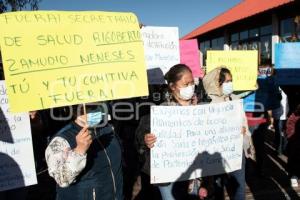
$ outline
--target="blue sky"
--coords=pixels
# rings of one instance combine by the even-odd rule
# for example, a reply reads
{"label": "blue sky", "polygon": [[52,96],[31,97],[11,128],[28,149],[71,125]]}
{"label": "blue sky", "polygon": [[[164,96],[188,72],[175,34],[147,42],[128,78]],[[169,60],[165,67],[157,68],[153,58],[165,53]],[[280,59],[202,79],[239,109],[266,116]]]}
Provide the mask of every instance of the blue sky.
{"label": "blue sky", "polygon": [[209,20],[232,7],[242,0],[43,0],[40,4],[40,10],[82,10],[117,11],[134,12],[138,17],[140,22],[146,25],[153,26],[175,26],[179,27],[180,38],[181,37],[188,33]]}

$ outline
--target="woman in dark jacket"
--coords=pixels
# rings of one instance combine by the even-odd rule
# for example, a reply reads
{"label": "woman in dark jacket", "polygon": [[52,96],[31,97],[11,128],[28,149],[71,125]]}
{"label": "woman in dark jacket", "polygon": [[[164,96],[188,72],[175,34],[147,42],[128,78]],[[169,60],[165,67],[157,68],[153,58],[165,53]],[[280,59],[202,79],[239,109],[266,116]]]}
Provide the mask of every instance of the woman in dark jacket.
{"label": "woman in dark jacket", "polygon": [[[165,76],[168,84],[169,95],[163,105],[168,106],[191,106],[197,104],[197,100],[195,97],[195,86],[194,81],[191,70],[190,71],[189,67],[183,64],[179,64],[174,66],[173,66]],[[158,184],[159,189],[163,200],[172,200],[183,199],[187,200],[192,199],[199,199],[199,195],[201,199],[202,199],[208,196],[206,188],[196,188],[200,190],[198,195],[198,190],[196,195],[190,190],[190,186],[193,185],[194,181],[179,181],[165,184]],[[146,115],[141,119],[139,127],[137,129],[136,134],[137,142],[139,147],[138,149],[139,153],[144,155],[144,160],[142,168],[142,172],[149,175],[150,171],[150,150],[154,145],[156,141],[156,136],[150,132],[150,115]]]}
{"label": "woman in dark jacket", "polygon": [[75,111],[75,119],[56,134],[46,149],[46,159],[50,176],[53,177],[58,185],[56,199],[61,200],[123,200],[122,187],[121,151],[120,144],[114,133],[112,126],[107,121],[106,104],[95,104],[86,106],[86,120],[82,108],[76,106],[73,110]]}

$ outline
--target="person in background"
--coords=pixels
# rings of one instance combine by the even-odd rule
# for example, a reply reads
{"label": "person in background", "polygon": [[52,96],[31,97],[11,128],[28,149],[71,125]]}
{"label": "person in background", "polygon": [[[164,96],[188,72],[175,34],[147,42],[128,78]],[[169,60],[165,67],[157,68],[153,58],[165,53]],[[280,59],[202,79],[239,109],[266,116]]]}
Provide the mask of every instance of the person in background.
{"label": "person in background", "polygon": [[111,125],[107,122],[108,116],[108,108],[107,104],[94,103],[86,105],[86,116],[82,106],[73,106],[73,113],[74,119],[56,134],[55,134],[47,148],[45,154],[49,175],[54,178],[57,184],[56,199],[59,200],[123,200],[123,195],[122,188],[123,188],[121,156],[121,149],[119,141],[116,136]]}
{"label": "person in background", "polygon": [[47,144],[47,138],[42,134],[46,132],[45,128],[44,121],[39,111],[33,111],[29,112],[32,135],[32,138],[34,154],[36,164],[36,168],[38,172],[44,169],[46,164],[45,162],[45,158],[43,154],[44,150],[45,151]]}
{"label": "person in background", "polygon": [[286,128],[286,134],[288,139],[287,150],[287,158],[288,156],[287,168],[288,174],[290,178],[291,184],[291,186],[296,187],[298,187],[298,177],[300,177],[300,164],[299,166],[300,160],[300,153],[299,155],[300,149],[300,104],[299,104],[296,109],[290,116],[287,121]]}
{"label": "person in background", "polygon": [[[24,180],[24,179],[23,178],[18,180],[19,184],[23,187],[12,189],[0,192],[0,200],[26,200],[26,199],[28,195],[28,188],[23,186],[25,185]],[[0,152],[0,162],[4,163],[5,164],[10,163],[11,166],[15,166],[14,172],[17,176],[22,175],[22,172],[20,168],[18,163],[11,157],[5,153]],[[1,50],[0,53],[0,80],[4,80],[4,75],[2,62],[1,57]],[[9,126],[6,121],[2,111],[0,108],[0,121],[2,125]],[[10,135],[10,133],[3,134],[5,132],[1,130],[1,134],[4,136]],[[3,138],[1,136],[0,138],[0,142],[2,142]],[[5,177],[6,176],[1,174],[1,178]],[[8,139],[4,139],[5,142]],[[2,168],[2,174],[4,170]],[[13,136],[8,136],[11,137]]]}
{"label": "person in background", "polygon": [[[183,64],[179,64],[174,66],[169,70],[165,76],[165,78],[167,81],[169,91],[169,95],[167,95],[167,100],[162,104],[169,106],[191,106],[197,104],[197,101],[194,97],[193,99],[195,86],[193,77],[192,73],[189,67]],[[163,200],[172,200],[183,199],[187,200],[192,199],[203,199],[207,197],[208,193],[207,189],[203,187],[199,187],[195,190],[198,190],[191,195],[192,191],[188,189],[193,187],[196,181],[182,181],[180,182],[175,182],[164,184],[158,184],[159,189]],[[139,149],[144,152],[145,158],[143,169],[144,172],[149,175],[150,173],[150,149],[155,146],[156,138],[155,133],[150,133],[150,115],[145,115],[141,120],[138,128],[136,134],[137,142],[140,147]],[[174,189],[175,184],[180,184],[180,189]]]}
{"label": "person in background", "polygon": [[284,133],[285,125],[287,118],[288,113],[289,111],[289,107],[287,99],[287,96],[281,88],[279,88],[280,94],[278,94],[279,97],[277,98],[281,98],[280,106],[277,108],[272,110],[272,115],[274,119],[275,138],[274,142],[276,151],[277,151],[278,155],[281,155],[283,152],[285,148],[286,144],[286,140],[287,140]]}
{"label": "person in background", "polygon": [[[258,73],[257,86],[258,90],[255,93],[255,100],[249,104],[254,107],[246,112],[249,129],[251,133],[252,138],[256,153],[256,162],[252,162],[249,158],[246,163],[247,167],[251,167],[248,169],[252,169],[253,166],[255,170],[255,175],[260,178],[265,178],[263,169],[263,165],[265,160],[266,153],[265,148],[265,137],[268,132],[270,132],[268,129],[270,124],[272,124],[271,128],[273,128],[273,124],[272,111],[273,106],[271,106],[271,102],[270,97],[274,97],[273,90],[274,92],[274,83],[272,75],[274,72],[274,70],[270,63],[266,63],[266,65],[262,66]],[[248,178],[252,178],[251,174]],[[278,101],[278,107],[280,105]],[[250,174],[251,170],[248,171]]]}
{"label": "person in background", "polygon": [[[280,138],[276,135],[280,135],[281,134],[277,132],[276,134],[275,125],[278,125],[278,121],[283,112],[281,106],[281,100],[282,98],[281,93],[279,89],[279,86],[276,84],[275,77],[276,72],[273,65],[272,65],[271,69],[271,73],[267,78],[265,84],[269,85],[268,86],[267,93],[267,102],[266,107],[268,115],[269,125],[268,129],[274,132],[275,134],[275,136],[274,138]],[[274,141],[275,147],[276,145],[278,146],[275,141],[279,140],[280,139],[275,139]],[[277,120],[276,122],[274,121]]]}
{"label": "person in background", "polygon": [[47,172],[47,165],[45,159],[45,155],[44,153],[46,149],[48,141],[48,137],[47,133],[49,129],[47,125],[49,116],[44,115],[46,110],[41,110],[37,111],[29,111],[31,129],[32,137],[32,141],[34,157],[38,184],[28,187],[28,195],[27,199],[55,199],[56,188],[55,187],[55,181],[51,178]]}
{"label": "person in background", "polygon": [[[135,98],[116,100],[112,102],[112,107],[114,111],[113,118],[114,129],[116,133],[119,137],[122,143],[123,157],[123,171],[124,187],[123,191],[124,195],[124,200],[130,200],[134,198],[136,200],[140,199],[145,200],[153,195],[155,196],[158,192],[154,186],[150,184],[150,179],[148,182],[147,178],[140,169],[140,159],[142,156],[136,151],[138,151],[135,144],[135,133],[140,121],[141,117],[145,115],[150,113],[150,106],[154,104],[157,105],[161,104],[163,100],[163,95],[164,85],[148,85],[149,91],[149,96]],[[141,184],[141,189],[137,195],[135,190],[137,184]]]}
{"label": "person in background", "polygon": [[144,106],[140,107],[143,108],[142,111],[139,111],[139,124],[136,130],[135,135],[135,146],[138,153],[139,161],[139,170],[141,185],[141,189],[137,196],[133,199],[138,200],[161,200],[161,196],[157,186],[150,183],[150,178],[149,174],[150,170],[150,163],[147,162],[151,160],[150,159],[149,149],[144,143],[144,134],[150,132],[150,109],[152,105],[159,105],[165,101],[167,85],[165,84],[158,84],[154,85],[148,85],[149,91],[149,96],[141,99],[144,100],[139,102]]}
{"label": "person in background", "polygon": [[249,130],[251,134],[256,155],[255,158],[256,158],[255,162],[252,162],[252,160],[247,160],[249,165],[247,166],[254,166],[255,171],[255,175],[259,177],[260,178],[264,178],[265,174],[263,170],[265,156],[266,156],[265,146],[264,141],[265,143],[265,134],[268,130],[268,113],[265,111],[260,111],[256,112],[246,112],[247,121],[248,121]]}
{"label": "person in background", "polygon": [[[241,169],[227,174],[229,179],[225,180],[221,180],[224,176],[220,178],[216,178],[216,181],[222,183],[218,185],[220,186],[218,194],[216,199],[224,199],[223,184],[227,183],[227,188],[230,198],[236,200],[245,200],[245,157],[255,159],[254,146],[253,148],[250,131],[249,133],[247,122],[245,117],[244,121],[244,125],[241,130],[241,134],[243,134],[244,139],[243,146],[242,167]],[[203,80],[203,84],[206,92],[211,99],[211,103],[219,103],[234,100],[241,98],[238,96],[233,94],[233,89],[232,76],[230,71],[225,67],[219,67],[209,72],[209,73],[204,76]]]}
{"label": "person in background", "polygon": [[[123,163],[122,161],[123,169],[123,178],[124,182],[123,186],[124,200],[131,200],[133,195],[133,189],[138,177],[139,173],[138,166],[139,168],[138,157],[134,144],[135,138],[135,131],[138,125],[138,118],[136,113],[138,113],[137,108],[139,98],[130,98],[132,99],[120,100],[116,100],[112,102],[112,106],[114,111],[113,118],[114,131],[118,136],[122,144],[122,153]],[[132,112],[129,111],[132,109]]]}

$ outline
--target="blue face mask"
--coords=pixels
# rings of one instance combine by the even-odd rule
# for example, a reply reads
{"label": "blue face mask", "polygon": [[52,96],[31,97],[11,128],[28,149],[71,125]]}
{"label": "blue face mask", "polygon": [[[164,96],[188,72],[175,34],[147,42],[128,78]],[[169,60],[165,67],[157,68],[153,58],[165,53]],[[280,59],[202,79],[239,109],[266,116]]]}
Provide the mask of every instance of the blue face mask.
{"label": "blue face mask", "polygon": [[94,112],[87,113],[87,119],[88,127],[94,127],[100,123],[102,119],[102,113],[101,111],[97,109],[98,110],[92,111]]}

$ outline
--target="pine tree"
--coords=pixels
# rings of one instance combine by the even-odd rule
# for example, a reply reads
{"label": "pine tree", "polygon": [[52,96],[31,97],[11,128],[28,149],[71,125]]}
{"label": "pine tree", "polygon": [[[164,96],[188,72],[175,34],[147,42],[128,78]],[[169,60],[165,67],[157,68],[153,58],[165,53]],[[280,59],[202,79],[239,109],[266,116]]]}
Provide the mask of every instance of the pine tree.
{"label": "pine tree", "polygon": [[26,8],[32,10],[36,10],[38,9],[38,5],[41,0],[0,0],[0,13],[11,11],[18,11],[22,10]]}

